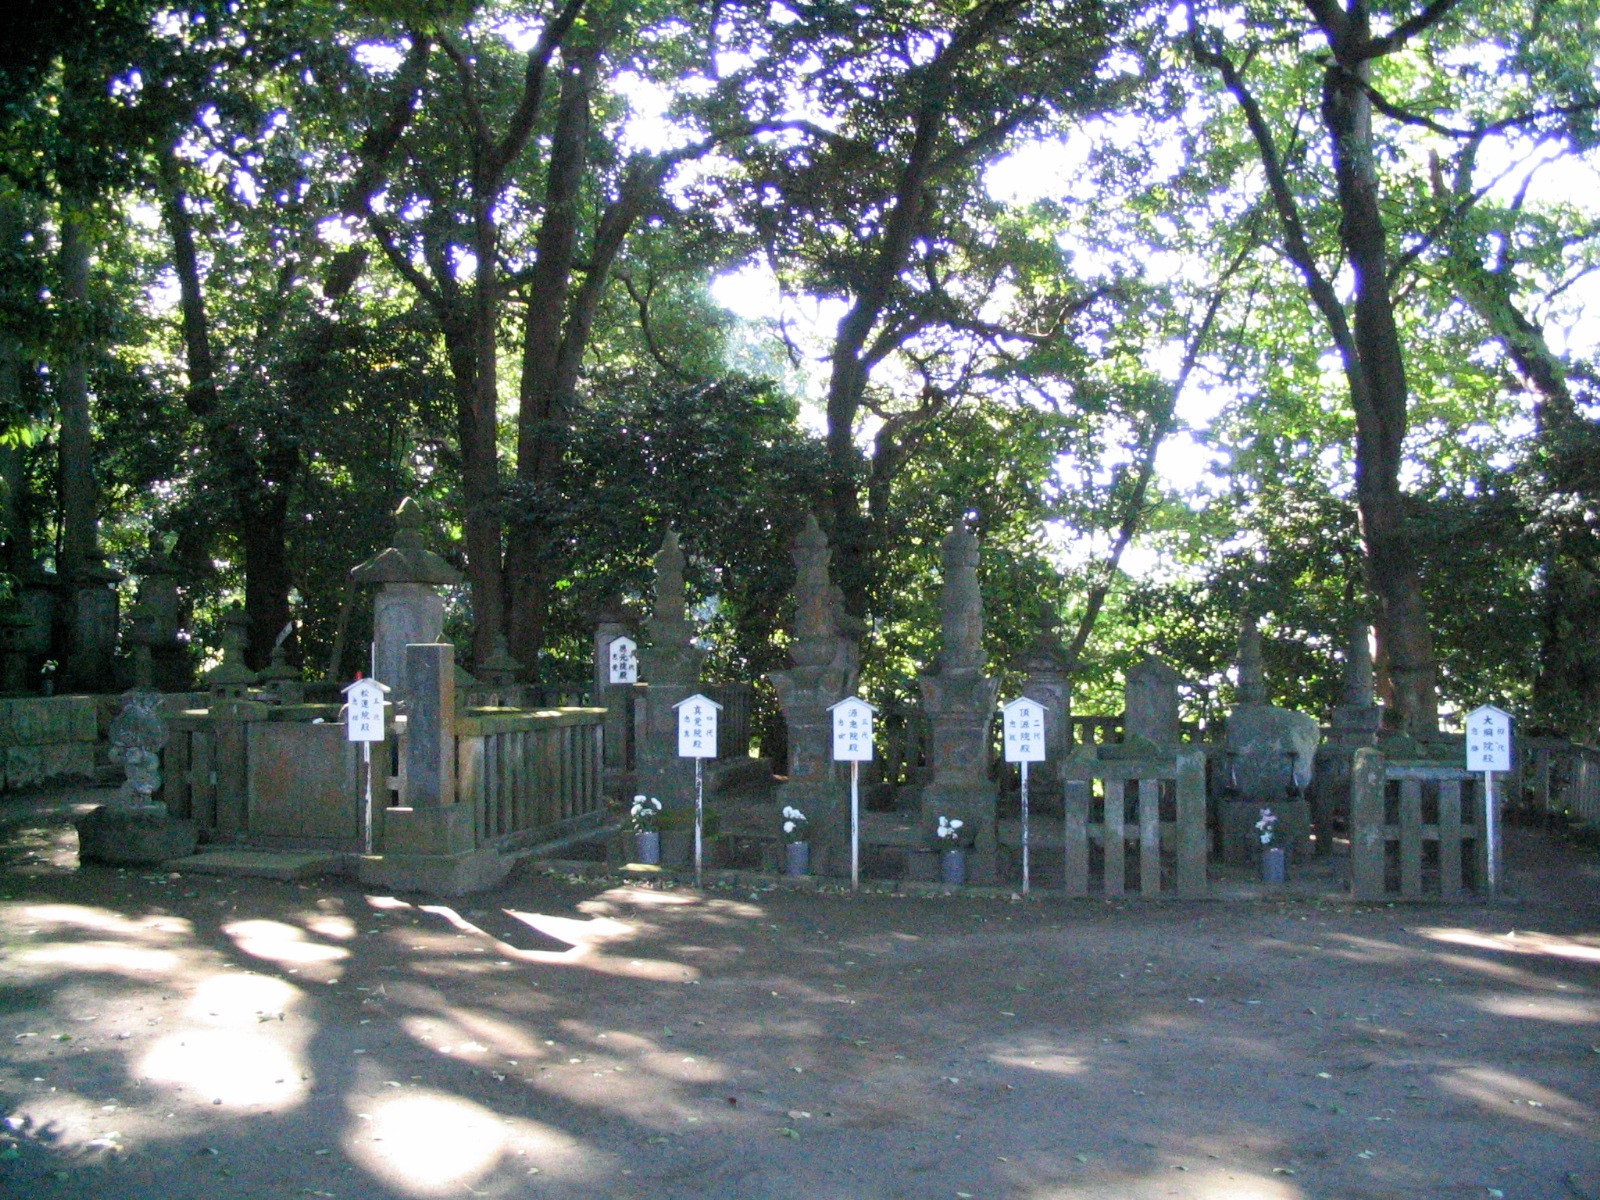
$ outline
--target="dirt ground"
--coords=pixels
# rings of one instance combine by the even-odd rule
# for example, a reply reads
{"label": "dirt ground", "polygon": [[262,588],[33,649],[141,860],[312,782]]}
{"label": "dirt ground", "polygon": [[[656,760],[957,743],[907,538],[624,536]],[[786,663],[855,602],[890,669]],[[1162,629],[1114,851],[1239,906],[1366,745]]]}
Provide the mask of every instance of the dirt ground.
{"label": "dirt ground", "polygon": [[37,1200],[325,1197],[804,1198],[1335,1200],[1490,1197],[1524,1200],[1600,1200],[1600,861],[1531,831],[1508,839],[1509,898],[1491,905],[1362,905],[1309,897],[1194,903],[815,893],[758,885],[703,890],[518,871],[503,888],[454,903],[369,894],[346,882],[281,883],[78,867],[65,800],[43,796],[0,804],[0,1036],[7,1051],[0,1067],[0,1194]]}

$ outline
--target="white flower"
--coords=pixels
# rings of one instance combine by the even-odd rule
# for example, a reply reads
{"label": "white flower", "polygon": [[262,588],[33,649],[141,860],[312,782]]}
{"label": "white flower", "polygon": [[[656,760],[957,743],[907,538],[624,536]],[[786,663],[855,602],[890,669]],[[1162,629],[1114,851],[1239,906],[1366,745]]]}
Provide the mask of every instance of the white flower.
{"label": "white flower", "polygon": [[938,819],[938,827],[936,831],[936,837],[945,840],[954,840],[959,836],[957,831],[963,826],[964,822],[958,819],[951,819],[941,815]]}
{"label": "white flower", "polygon": [[783,823],[783,831],[786,833],[790,833],[794,832],[796,826],[794,820],[788,820]]}

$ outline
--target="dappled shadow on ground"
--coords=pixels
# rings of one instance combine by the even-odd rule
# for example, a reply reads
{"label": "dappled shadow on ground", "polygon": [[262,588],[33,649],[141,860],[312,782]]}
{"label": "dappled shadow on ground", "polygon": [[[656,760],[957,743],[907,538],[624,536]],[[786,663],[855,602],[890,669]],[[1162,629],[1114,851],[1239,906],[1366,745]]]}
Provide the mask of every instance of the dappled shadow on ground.
{"label": "dappled shadow on ground", "polygon": [[93,869],[31,857],[0,878],[0,1031],[8,1050],[0,1075],[9,1128],[0,1155],[0,1190],[31,1197],[715,1197],[1316,1198],[1600,1195],[1595,1065],[1600,1065],[1600,924],[1593,894],[1503,907],[1352,906],[1315,902],[1148,904],[674,890],[522,874],[498,891],[451,904],[330,884],[276,884]]}

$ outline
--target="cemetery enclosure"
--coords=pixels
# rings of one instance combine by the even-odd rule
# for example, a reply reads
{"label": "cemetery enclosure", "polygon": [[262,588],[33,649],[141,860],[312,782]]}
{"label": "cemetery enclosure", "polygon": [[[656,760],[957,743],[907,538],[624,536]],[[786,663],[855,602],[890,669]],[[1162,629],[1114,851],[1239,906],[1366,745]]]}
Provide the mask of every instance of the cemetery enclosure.
{"label": "cemetery enclosure", "polygon": [[[247,718],[190,711],[174,719],[165,762],[165,796],[171,815],[196,821],[206,841],[266,847],[314,848],[340,852],[361,851],[363,786],[360,745],[348,741],[336,706],[325,706],[320,724],[311,705],[274,713],[263,706]],[[602,815],[601,710],[572,708],[540,711],[470,710],[453,722],[454,795],[448,802],[471,810],[475,846],[509,850],[561,835]],[[413,798],[408,763],[408,717],[390,718],[387,740],[373,744],[375,850],[384,852],[384,812],[410,806]]]}

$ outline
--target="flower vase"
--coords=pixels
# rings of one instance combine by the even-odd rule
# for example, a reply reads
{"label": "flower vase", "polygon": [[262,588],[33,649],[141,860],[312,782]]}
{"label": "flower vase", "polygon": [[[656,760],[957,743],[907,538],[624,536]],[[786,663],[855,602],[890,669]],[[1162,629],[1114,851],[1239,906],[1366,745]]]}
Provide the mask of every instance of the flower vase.
{"label": "flower vase", "polygon": [[789,877],[805,877],[809,872],[809,843],[803,842],[790,842],[785,844],[785,865],[784,874]]}
{"label": "flower vase", "polygon": [[1283,884],[1286,878],[1286,849],[1280,846],[1268,846],[1263,849],[1261,859],[1261,873],[1263,882],[1269,884]]}
{"label": "flower vase", "polygon": [[660,836],[659,831],[636,831],[634,835],[636,861],[641,864],[648,865],[660,865]]}
{"label": "flower vase", "polygon": [[966,877],[964,849],[952,849],[940,852],[941,882],[947,885],[961,885],[965,883]]}

